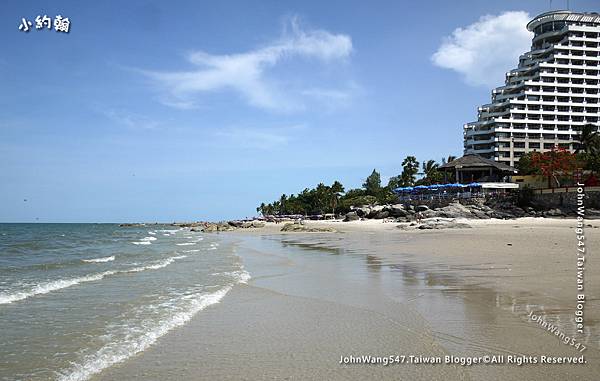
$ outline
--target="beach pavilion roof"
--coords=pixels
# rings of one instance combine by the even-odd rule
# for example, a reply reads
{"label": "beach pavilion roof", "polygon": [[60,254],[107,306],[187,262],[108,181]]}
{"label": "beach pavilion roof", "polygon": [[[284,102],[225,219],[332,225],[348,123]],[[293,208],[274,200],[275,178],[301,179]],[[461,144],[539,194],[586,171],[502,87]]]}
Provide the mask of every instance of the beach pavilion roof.
{"label": "beach pavilion roof", "polygon": [[475,154],[467,154],[450,162],[442,165],[438,168],[441,170],[448,170],[478,168],[487,168],[491,167],[497,170],[502,172],[506,172],[517,173],[517,170],[515,168],[493,160],[485,158],[479,155]]}

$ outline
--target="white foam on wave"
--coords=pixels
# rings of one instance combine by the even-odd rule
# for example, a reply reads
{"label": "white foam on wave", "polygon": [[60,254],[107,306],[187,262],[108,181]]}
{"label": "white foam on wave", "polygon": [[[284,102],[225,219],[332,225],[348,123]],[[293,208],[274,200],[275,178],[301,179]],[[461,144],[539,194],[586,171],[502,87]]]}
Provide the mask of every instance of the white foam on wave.
{"label": "white foam on wave", "polygon": [[106,276],[114,274],[116,271],[107,271],[102,273],[87,275],[85,276],[67,279],[61,279],[40,284],[27,291],[21,291],[8,294],[0,294],[0,304],[6,304],[26,299],[36,295],[46,294],[57,290],[69,287],[82,283],[100,280]]}
{"label": "white foam on wave", "polygon": [[167,233],[174,234],[181,230],[182,229],[164,229],[160,230],[156,230],[159,232],[163,233]]}
{"label": "white foam on wave", "polygon": [[183,250],[183,252],[188,253],[200,252],[202,250],[198,249],[192,249],[190,250]]}
{"label": "white foam on wave", "polygon": [[194,242],[184,242],[186,243],[181,243],[175,244],[178,246],[185,246],[196,245],[196,243]]}
{"label": "white foam on wave", "polygon": [[186,310],[177,312],[169,315],[169,317],[156,323],[147,331],[140,335],[130,335],[122,341],[110,343],[101,348],[96,352],[85,357],[82,362],[75,365],[65,373],[61,374],[58,380],[63,381],[83,381],[100,372],[104,369],[113,365],[121,362],[138,353],[143,351],[153,344],[161,337],[173,329],[183,325],[189,321],[196,314],[207,307],[220,302],[225,295],[231,290],[232,286],[226,286],[221,289],[212,293],[198,293],[190,295],[184,298],[189,301],[190,304]]}
{"label": "white foam on wave", "polygon": [[241,283],[246,284],[251,279],[251,275],[242,267],[242,269],[237,271],[227,272],[220,272],[210,274],[212,275],[223,275],[228,276],[234,279],[237,283]]}
{"label": "white foam on wave", "polygon": [[136,242],[132,242],[133,244],[138,245],[150,245],[152,241],[156,241],[157,239],[158,238],[151,236],[147,236],[149,237],[145,237]]}
{"label": "white foam on wave", "polygon": [[91,274],[79,277],[67,279],[61,279],[40,284],[35,286],[29,290],[15,292],[8,294],[4,293],[0,293],[0,304],[8,304],[14,302],[23,300],[37,295],[41,295],[83,283],[101,280],[102,279],[107,276],[125,273],[134,273],[149,270],[154,270],[166,267],[175,261],[175,260],[187,257],[186,255],[171,257],[153,264],[121,270],[110,270],[95,274]]}
{"label": "white foam on wave", "polygon": [[114,256],[110,256],[108,257],[104,257],[92,259],[82,259],[83,262],[92,263],[101,263],[113,261],[115,260],[115,258]]}
{"label": "white foam on wave", "polygon": [[187,257],[188,256],[173,256],[175,257],[170,257],[156,263],[150,265],[142,266],[122,271],[126,273],[131,272],[139,272],[147,270],[154,270],[166,267],[172,263],[177,259],[179,259]]}
{"label": "white foam on wave", "polygon": [[156,235],[157,233],[153,231],[148,231],[148,234],[152,235]]}

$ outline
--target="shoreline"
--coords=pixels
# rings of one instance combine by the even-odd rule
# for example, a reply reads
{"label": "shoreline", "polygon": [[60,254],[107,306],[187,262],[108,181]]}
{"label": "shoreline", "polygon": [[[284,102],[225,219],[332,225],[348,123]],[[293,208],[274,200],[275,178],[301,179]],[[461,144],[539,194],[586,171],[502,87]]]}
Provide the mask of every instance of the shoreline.
{"label": "shoreline", "polygon": [[[93,380],[126,379],[266,379],[290,377],[303,379],[396,378],[424,379],[501,379],[516,380],[540,377],[546,379],[591,379],[600,369],[597,296],[600,286],[594,276],[586,280],[590,299],[586,306],[586,335],[576,337],[586,340],[586,365],[534,366],[497,365],[462,367],[457,365],[385,367],[365,365],[339,365],[342,356],[377,355],[471,356],[490,354],[577,356],[582,355],[526,318],[531,312],[559,325],[561,331],[571,335],[573,328],[569,320],[574,305],[574,269],[566,253],[575,246],[574,220],[525,218],[517,220],[468,220],[473,228],[423,231],[404,231],[379,220],[348,222],[324,221],[305,221],[308,226],[336,227],[341,233],[313,233],[279,232],[283,224],[267,224],[262,228],[241,229],[218,235],[223,239],[235,241],[246,268],[253,277],[247,284],[235,286],[221,302],[196,315],[189,324],[168,334],[153,347],[131,360],[105,371]],[[600,246],[600,237],[591,236],[586,245],[592,250]],[[587,273],[596,273],[598,264],[590,261]],[[474,251],[475,243],[487,242]]]}

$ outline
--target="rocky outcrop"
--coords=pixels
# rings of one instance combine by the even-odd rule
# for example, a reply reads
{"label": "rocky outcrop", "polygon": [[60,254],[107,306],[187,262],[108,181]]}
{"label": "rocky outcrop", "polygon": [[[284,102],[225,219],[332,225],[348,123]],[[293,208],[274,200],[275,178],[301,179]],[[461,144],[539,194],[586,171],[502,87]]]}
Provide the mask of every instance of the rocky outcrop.
{"label": "rocky outcrop", "polygon": [[428,230],[451,229],[455,229],[472,228],[469,224],[458,222],[454,219],[446,218],[428,218],[419,223],[414,222],[410,223],[404,223],[397,225],[397,228],[404,230],[413,230],[417,229],[422,230]]}
{"label": "rocky outcrop", "polygon": [[349,212],[345,215],[344,220],[346,222],[360,220],[360,218],[357,213],[358,212],[352,211],[350,212]]}
{"label": "rocky outcrop", "polygon": [[310,227],[300,223],[287,223],[282,227],[281,231],[284,232],[337,232],[337,230],[333,228],[329,227]]}

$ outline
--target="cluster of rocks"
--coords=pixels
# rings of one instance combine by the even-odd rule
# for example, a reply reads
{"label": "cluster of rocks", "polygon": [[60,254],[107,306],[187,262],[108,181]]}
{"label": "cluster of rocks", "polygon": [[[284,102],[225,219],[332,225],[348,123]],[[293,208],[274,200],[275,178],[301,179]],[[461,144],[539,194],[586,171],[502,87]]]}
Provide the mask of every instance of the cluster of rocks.
{"label": "cluster of rocks", "polygon": [[[533,207],[520,208],[515,202],[508,200],[488,200],[487,202],[464,204],[456,201],[442,207],[431,208],[426,205],[397,204],[391,205],[375,205],[355,207],[344,216],[344,221],[353,221],[361,219],[393,219],[398,222],[406,222],[416,220],[418,212],[421,219],[436,218],[452,218],[487,219],[493,218],[504,219],[510,219],[522,217],[560,217],[575,216],[576,210],[572,208],[537,209]],[[586,216],[592,217],[600,214],[593,209],[586,209]]]}
{"label": "cluster of rocks", "polygon": [[293,223],[287,223],[282,227],[281,231],[284,232],[337,232],[337,230],[333,228],[329,227],[311,227],[304,224],[298,221]]}
{"label": "cluster of rocks", "polygon": [[404,230],[410,230],[417,229],[421,230],[444,229],[467,228],[472,228],[469,224],[458,222],[454,219],[448,218],[429,218],[421,220],[421,223],[411,222],[410,223],[406,222],[398,224],[397,228]]}
{"label": "cluster of rocks", "polygon": [[257,228],[261,228],[265,226],[265,222],[256,220],[248,221],[232,220],[234,221],[214,222],[199,222],[177,223],[170,224],[173,226],[188,228],[192,231],[197,232],[218,232],[231,231],[239,229]]}

